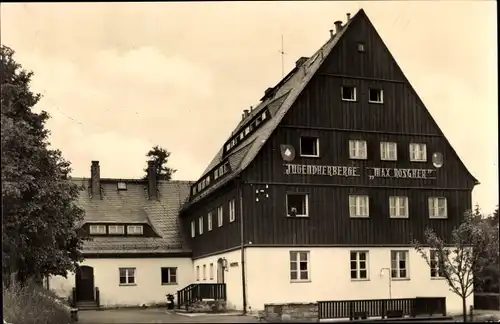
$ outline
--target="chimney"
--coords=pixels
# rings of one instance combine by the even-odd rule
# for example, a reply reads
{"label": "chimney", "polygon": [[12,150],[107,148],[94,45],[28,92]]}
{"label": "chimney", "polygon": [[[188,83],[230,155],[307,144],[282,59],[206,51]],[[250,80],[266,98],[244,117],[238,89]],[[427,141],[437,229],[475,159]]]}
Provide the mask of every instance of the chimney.
{"label": "chimney", "polygon": [[333,38],[334,38],[334,30],[332,29],[329,30],[330,34],[330,37]]}
{"label": "chimney", "polygon": [[254,111],[253,110],[253,106],[250,106],[250,112]]}
{"label": "chimney", "polygon": [[245,109],[244,112],[244,118],[246,118],[249,114],[249,110],[247,109]]}
{"label": "chimney", "polygon": [[303,65],[301,64],[303,64],[309,59],[306,57],[300,57],[296,62],[296,66],[297,68],[301,66]]}
{"label": "chimney", "polygon": [[101,199],[100,180],[100,170],[99,161],[92,161],[91,164],[91,196],[93,200],[96,199]]}
{"label": "chimney", "polygon": [[339,33],[341,31],[342,27],[342,21],[335,21],[335,24],[334,22],[336,33]]}
{"label": "chimney", "polygon": [[148,161],[148,198],[151,200],[155,200],[158,198],[157,189],[157,183],[156,170],[155,161]]}
{"label": "chimney", "polygon": [[347,18],[347,22],[349,22],[351,18],[351,14],[349,13],[346,14]]}

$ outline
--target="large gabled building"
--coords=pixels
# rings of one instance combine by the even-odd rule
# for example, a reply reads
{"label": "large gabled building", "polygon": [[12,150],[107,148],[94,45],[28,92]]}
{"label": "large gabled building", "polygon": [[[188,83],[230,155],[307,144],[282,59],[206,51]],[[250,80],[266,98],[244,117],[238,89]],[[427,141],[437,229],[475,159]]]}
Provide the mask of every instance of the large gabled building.
{"label": "large gabled building", "polygon": [[424,296],[446,297],[448,311],[461,310],[461,301],[448,288],[434,263],[431,268],[414,252],[410,244],[413,239],[423,240],[424,229],[430,227],[447,240],[461,220],[462,213],[471,208],[471,192],[478,182],[468,171],[406,78],[364,11],[360,11],[344,23],[337,21],[329,39],[314,55],[297,60],[295,68],[275,86],[266,90],[258,106],[244,112],[241,120],[197,182],[192,185],[189,200],[181,209],[182,228],[193,252],[194,283],[211,282],[226,283],[229,307],[262,310],[265,303],[294,302],[312,302],[320,300],[378,299]]}

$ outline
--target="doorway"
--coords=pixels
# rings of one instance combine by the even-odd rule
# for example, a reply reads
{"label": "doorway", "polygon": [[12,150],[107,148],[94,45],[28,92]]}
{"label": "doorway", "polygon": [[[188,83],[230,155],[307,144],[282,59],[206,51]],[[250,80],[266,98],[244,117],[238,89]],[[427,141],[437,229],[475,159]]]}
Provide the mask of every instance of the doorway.
{"label": "doorway", "polygon": [[81,266],[77,268],[75,281],[76,293],[76,301],[94,301],[94,272],[92,267],[88,266]]}
{"label": "doorway", "polygon": [[224,260],[221,258],[219,258],[217,262],[217,283],[225,283],[224,278],[225,280],[224,275],[225,270],[224,267]]}

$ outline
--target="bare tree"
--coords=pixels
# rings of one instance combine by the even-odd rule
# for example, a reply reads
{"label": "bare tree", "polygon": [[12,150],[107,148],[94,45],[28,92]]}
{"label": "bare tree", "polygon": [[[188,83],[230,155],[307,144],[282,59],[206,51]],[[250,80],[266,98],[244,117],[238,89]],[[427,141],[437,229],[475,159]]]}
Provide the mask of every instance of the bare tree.
{"label": "bare tree", "polygon": [[457,295],[462,299],[462,309],[463,321],[467,322],[467,313],[466,300],[473,292],[474,278],[473,274],[483,271],[485,267],[494,263],[498,256],[499,250],[499,241],[498,224],[494,225],[485,219],[479,218],[470,211],[465,213],[462,223],[452,231],[452,235],[451,242],[446,242],[436,234],[434,230],[429,228],[425,232],[425,242],[421,243],[415,240],[412,242],[414,247],[417,252],[427,263],[430,267],[432,271],[437,271],[436,275],[445,279],[451,291]]}

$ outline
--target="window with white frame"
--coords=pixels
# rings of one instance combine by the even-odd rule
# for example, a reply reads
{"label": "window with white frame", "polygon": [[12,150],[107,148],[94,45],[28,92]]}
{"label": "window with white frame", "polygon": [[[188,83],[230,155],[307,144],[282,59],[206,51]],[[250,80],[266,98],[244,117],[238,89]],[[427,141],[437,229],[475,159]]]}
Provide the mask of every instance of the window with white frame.
{"label": "window with white frame", "polygon": [[212,212],[209,212],[207,216],[207,223],[208,231],[211,231],[212,229],[212,214],[213,216]]}
{"label": "window with white frame", "polygon": [[218,227],[222,227],[223,225],[223,206],[219,206],[217,209],[218,226]]}
{"label": "window with white frame", "polygon": [[90,225],[89,228],[90,234],[93,235],[105,235],[106,233],[106,226],[104,225]]}
{"label": "window with white frame", "polygon": [[391,278],[394,279],[408,279],[409,277],[408,268],[409,270],[408,263],[408,256],[409,254],[407,250],[403,250],[405,251],[391,251]]}
{"label": "window with white frame", "polygon": [[431,278],[443,278],[445,277],[444,270],[445,269],[443,260],[440,256],[436,250],[430,250],[430,274]]}
{"label": "window with white frame", "polygon": [[199,234],[200,235],[204,234],[203,233],[203,216],[200,216],[198,220]]}
{"label": "window with white frame", "polygon": [[351,280],[368,280],[368,251],[350,251],[350,264]]}
{"label": "window with white frame", "polygon": [[161,270],[161,284],[163,285],[172,284],[176,284],[177,282],[177,268],[173,267],[162,267]]}
{"label": "window with white frame", "polygon": [[194,220],[192,221],[191,222],[191,237],[195,237],[196,233],[196,225]]}
{"label": "window with white frame", "polygon": [[426,162],[427,160],[426,144],[422,143],[410,143],[409,145],[410,161],[415,162]]}
{"label": "window with white frame", "polygon": [[389,207],[390,217],[393,218],[408,218],[408,197],[402,196],[390,196],[389,199]]}
{"label": "window with white frame", "polygon": [[342,86],[341,89],[341,96],[342,100],[347,101],[356,101],[356,87],[352,86]]}
{"label": "window with white frame", "polygon": [[429,217],[432,218],[447,218],[447,199],[443,197],[429,197],[428,199],[429,211]]}
{"label": "window with white frame", "polygon": [[231,222],[235,221],[235,199],[233,199],[229,201],[229,221]]}
{"label": "window with white frame", "polygon": [[143,233],[143,226],[141,225],[128,225],[127,228],[127,234],[130,235],[142,235]]}
{"label": "window with white frame", "polygon": [[369,90],[369,103],[383,103],[383,89],[371,88]]}
{"label": "window with white frame", "polygon": [[125,233],[125,229],[123,225],[109,225],[108,228],[108,234],[116,234],[120,235]]}
{"label": "window with white frame", "polygon": [[396,161],[397,159],[397,143],[393,142],[381,142],[380,145],[380,150],[381,160],[392,161]]}
{"label": "window with white frame", "polygon": [[307,137],[305,136],[300,138],[300,155],[304,157],[319,157],[319,138],[315,137]]}
{"label": "window with white frame", "polygon": [[204,263],[203,268],[203,280],[206,280],[207,279],[206,274],[206,266]]}
{"label": "window with white frame", "polygon": [[290,277],[291,281],[306,281],[310,280],[309,273],[309,251],[290,251]]}
{"label": "window with white frame", "polygon": [[349,198],[349,209],[350,217],[369,217],[369,196],[365,195],[350,195]]}
{"label": "window with white frame", "polygon": [[134,268],[119,268],[119,284],[122,285],[135,285],[136,283],[135,277],[136,273],[136,269]]}
{"label": "window with white frame", "polygon": [[200,279],[200,267],[198,266],[196,266],[196,280],[199,281]]}
{"label": "window with white frame", "polygon": [[214,264],[212,263],[210,263],[209,272],[209,279],[212,280],[214,279]]}
{"label": "window with white frame", "polygon": [[367,159],[367,142],[364,140],[349,140],[349,153],[350,159]]}
{"label": "window with white frame", "polygon": [[287,193],[286,195],[287,217],[308,217],[308,194],[302,193]]}

